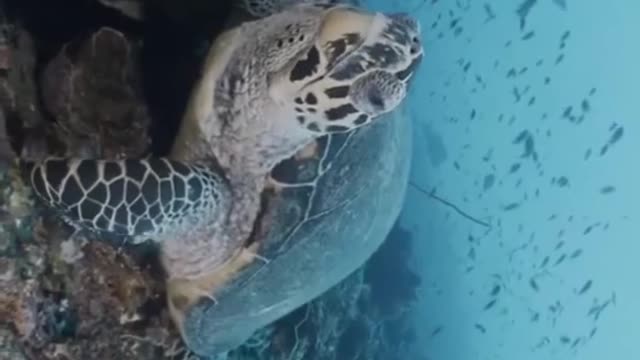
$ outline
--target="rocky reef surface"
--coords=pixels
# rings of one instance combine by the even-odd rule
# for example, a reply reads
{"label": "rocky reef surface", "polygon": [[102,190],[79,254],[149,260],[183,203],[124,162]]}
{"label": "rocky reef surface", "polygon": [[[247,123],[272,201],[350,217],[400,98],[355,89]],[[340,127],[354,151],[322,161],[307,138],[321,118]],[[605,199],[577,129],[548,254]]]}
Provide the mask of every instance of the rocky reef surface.
{"label": "rocky reef surface", "polygon": [[[167,312],[161,271],[150,246],[126,247],[116,239],[93,239],[91,234],[75,233],[52,214],[41,210],[10,165],[16,155],[39,159],[47,154],[115,158],[167,153],[200,61],[212,36],[222,28],[233,7],[229,2],[186,2],[158,1],[141,16],[141,1],[15,0],[0,2],[0,360],[43,359],[197,359],[183,346]],[[420,280],[407,266],[411,250],[411,234],[397,227],[367,264],[330,291],[258,333],[242,347],[228,355],[228,359],[295,359],[386,360],[403,359],[403,349],[411,342],[413,330],[406,316]]]}

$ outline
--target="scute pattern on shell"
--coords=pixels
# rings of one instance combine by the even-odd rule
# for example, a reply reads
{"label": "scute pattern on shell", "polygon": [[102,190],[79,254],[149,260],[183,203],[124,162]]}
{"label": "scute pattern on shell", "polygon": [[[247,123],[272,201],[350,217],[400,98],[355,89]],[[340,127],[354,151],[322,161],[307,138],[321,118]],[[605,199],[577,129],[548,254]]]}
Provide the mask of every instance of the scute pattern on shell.
{"label": "scute pattern on shell", "polygon": [[228,202],[228,186],[225,179],[205,166],[193,164],[185,164],[167,159],[117,160],[47,159],[37,163],[25,163],[25,170],[36,194],[49,206],[61,212],[69,223],[76,224],[93,231],[133,237],[135,243],[151,238],[160,242],[202,222],[202,218],[220,216]]}

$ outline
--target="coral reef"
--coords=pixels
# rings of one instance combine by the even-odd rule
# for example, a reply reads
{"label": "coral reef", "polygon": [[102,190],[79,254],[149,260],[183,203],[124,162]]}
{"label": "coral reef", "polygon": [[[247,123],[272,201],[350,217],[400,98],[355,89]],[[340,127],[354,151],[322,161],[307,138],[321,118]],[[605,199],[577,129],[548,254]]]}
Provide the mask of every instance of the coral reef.
{"label": "coral reef", "polygon": [[139,66],[140,52],[140,42],[132,40],[123,34],[110,28],[100,28],[96,32],[66,44],[44,68],[40,82],[41,96],[45,109],[55,120],[56,138],[61,139],[65,142],[66,153],[78,156],[107,158],[138,157],[144,156],[149,148],[150,140],[147,131],[150,125],[150,118],[142,96]]}
{"label": "coral reef", "polygon": [[89,358],[112,359],[157,359],[159,354],[180,354],[177,334],[173,332],[164,304],[164,294],[156,266],[143,246],[133,252],[122,252],[119,247],[104,241],[89,241],[89,235],[76,234],[50,214],[37,211],[33,199],[11,167],[11,159],[18,150],[23,157],[38,158],[48,154],[76,153],[109,157],[140,156],[147,150],[149,118],[140,94],[135,43],[117,31],[101,28],[64,46],[45,66],[37,79],[35,42],[20,22],[3,17],[0,47],[0,122],[2,126],[0,156],[0,301],[0,359],[80,359]]}

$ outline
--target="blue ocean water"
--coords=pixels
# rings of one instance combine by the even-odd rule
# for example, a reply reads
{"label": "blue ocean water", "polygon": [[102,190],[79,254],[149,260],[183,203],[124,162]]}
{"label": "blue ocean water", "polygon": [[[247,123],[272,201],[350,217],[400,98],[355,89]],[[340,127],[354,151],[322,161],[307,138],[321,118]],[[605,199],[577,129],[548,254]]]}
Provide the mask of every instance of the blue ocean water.
{"label": "blue ocean water", "polygon": [[371,8],[387,11],[409,11],[421,21],[426,55],[408,102],[415,129],[412,182],[399,223],[415,236],[413,266],[423,279],[415,315],[418,331],[414,358],[439,360],[504,359],[535,360],[576,359],[640,359],[640,312],[637,305],[640,294],[637,227],[640,175],[634,164],[640,148],[634,138],[640,129],[640,109],[637,104],[640,82],[640,20],[640,3],[635,1],[555,0],[486,1],[457,0],[407,1],[368,1]]}

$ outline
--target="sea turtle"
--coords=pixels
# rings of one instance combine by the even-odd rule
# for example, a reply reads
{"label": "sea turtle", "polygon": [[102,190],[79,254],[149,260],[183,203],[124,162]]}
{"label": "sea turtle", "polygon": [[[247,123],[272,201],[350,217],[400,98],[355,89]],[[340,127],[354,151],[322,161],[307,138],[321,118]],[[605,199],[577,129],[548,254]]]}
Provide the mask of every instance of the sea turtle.
{"label": "sea turtle", "polygon": [[410,139],[408,119],[393,113],[405,97],[411,78],[423,56],[418,22],[406,14],[373,13],[352,6],[307,4],[290,7],[265,18],[244,22],[219,36],[209,51],[169,157],[116,160],[92,159],[49,159],[23,164],[26,176],[39,198],[48,206],[59,211],[67,222],[81,229],[130,237],[136,243],[150,239],[158,244],[167,278],[168,303],[171,313],[187,344],[200,355],[222,352],[239,345],[255,331],[327,289],[363,263],[385,237],[399,211],[407,177]]}

